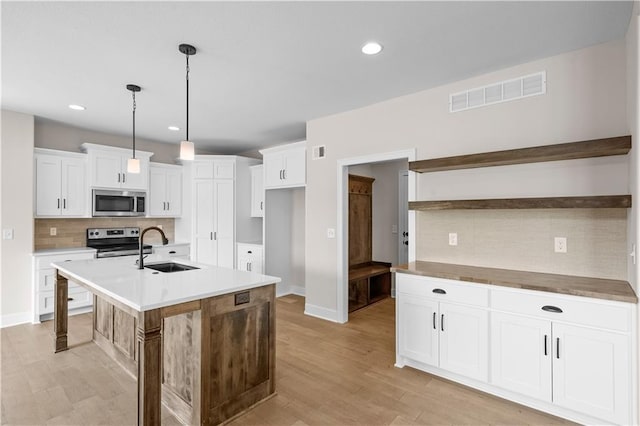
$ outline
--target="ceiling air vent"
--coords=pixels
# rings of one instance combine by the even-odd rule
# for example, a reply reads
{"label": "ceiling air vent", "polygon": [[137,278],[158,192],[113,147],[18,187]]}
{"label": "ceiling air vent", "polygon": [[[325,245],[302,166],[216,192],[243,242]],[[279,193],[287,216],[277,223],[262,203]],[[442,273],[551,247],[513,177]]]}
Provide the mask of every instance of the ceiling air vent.
{"label": "ceiling air vent", "polygon": [[315,160],[324,158],[326,154],[326,149],[324,145],[320,145],[318,146],[314,146],[312,149],[312,159]]}
{"label": "ceiling air vent", "polygon": [[457,112],[466,110],[519,99],[532,96],[541,95],[546,93],[546,72],[542,71],[537,73],[523,76],[518,78],[495,83],[461,92],[451,94],[449,104],[450,112]]}

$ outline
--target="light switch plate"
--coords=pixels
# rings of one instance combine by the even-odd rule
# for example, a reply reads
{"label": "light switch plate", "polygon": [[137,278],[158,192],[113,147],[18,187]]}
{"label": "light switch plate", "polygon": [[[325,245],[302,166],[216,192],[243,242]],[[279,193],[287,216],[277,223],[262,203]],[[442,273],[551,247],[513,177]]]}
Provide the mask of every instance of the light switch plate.
{"label": "light switch plate", "polygon": [[457,246],[458,242],[458,238],[457,233],[449,233],[449,245],[452,246]]}
{"label": "light switch plate", "polygon": [[327,238],[331,239],[335,238],[335,229],[333,228],[327,228]]}
{"label": "light switch plate", "polygon": [[55,227],[50,227],[50,236],[56,236],[57,234],[57,228]]}
{"label": "light switch plate", "polygon": [[12,240],[14,237],[14,230],[12,229],[3,229],[2,232],[2,236],[3,240]]}
{"label": "light switch plate", "polygon": [[397,234],[398,232],[398,226],[396,225],[392,225],[392,234]]}

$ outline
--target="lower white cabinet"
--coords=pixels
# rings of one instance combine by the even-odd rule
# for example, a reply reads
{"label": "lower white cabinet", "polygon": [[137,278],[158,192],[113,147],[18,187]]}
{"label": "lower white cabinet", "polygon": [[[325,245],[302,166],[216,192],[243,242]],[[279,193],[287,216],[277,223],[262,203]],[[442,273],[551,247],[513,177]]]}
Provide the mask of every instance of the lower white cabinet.
{"label": "lower white cabinet", "polygon": [[[581,297],[476,284],[464,284],[451,280],[444,280],[397,273],[397,366],[408,365],[572,420],[587,423],[631,424],[637,421],[633,400],[635,385],[633,363],[636,351],[632,344],[635,331],[636,309],[634,304]],[[485,308],[482,293],[465,295],[465,289],[471,293],[483,288],[490,302]],[[473,299],[482,300],[474,307]]]}
{"label": "lower white cabinet", "polygon": [[237,245],[237,265],[236,269],[252,272],[260,273],[260,274],[264,273],[263,262],[263,247],[261,244],[239,243]]}
{"label": "lower white cabinet", "polygon": [[[398,311],[398,347],[399,355],[426,364],[479,380],[488,380],[488,340],[489,316],[487,307],[470,306],[456,301],[468,302],[467,291],[465,287],[433,280],[429,283],[435,287],[431,289],[431,297],[424,297],[424,291],[415,291],[415,285],[420,283],[421,278],[397,275],[396,284]],[[481,298],[479,304],[484,304]]]}
{"label": "lower white cabinet", "polygon": [[[55,304],[54,295],[56,271],[50,264],[54,262],[61,262],[69,260],[75,260],[92,259],[96,256],[94,251],[84,251],[70,250],[69,252],[59,251],[49,254],[37,254],[33,256],[33,261],[34,271],[33,275],[34,315],[33,322],[37,323],[43,320],[52,318]],[[69,280],[68,283],[68,304],[69,314],[80,313],[90,311],[93,304],[93,298],[89,291]]]}

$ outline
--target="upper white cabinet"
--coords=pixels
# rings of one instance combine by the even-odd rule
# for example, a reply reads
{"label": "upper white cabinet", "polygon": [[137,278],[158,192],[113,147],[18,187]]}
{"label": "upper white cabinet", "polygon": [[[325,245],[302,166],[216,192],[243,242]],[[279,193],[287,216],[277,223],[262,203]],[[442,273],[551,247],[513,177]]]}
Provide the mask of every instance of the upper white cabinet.
{"label": "upper white cabinet", "polygon": [[306,141],[296,143],[260,150],[260,152],[263,156],[264,172],[264,189],[306,186]]}
{"label": "upper white cabinet", "polygon": [[250,167],[251,173],[251,217],[264,217],[264,205],[265,195],[264,184],[263,165],[258,165]]}
{"label": "upper white cabinet", "polygon": [[136,156],[140,161],[140,173],[127,173],[127,162],[133,153],[130,149],[118,148],[100,145],[86,143],[81,146],[88,153],[89,165],[90,186],[93,188],[110,188],[138,190],[148,191],[149,181],[149,159],[154,153],[136,150]]}
{"label": "upper white cabinet", "polygon": [[182,211],[182,166],[156,163],[150,163],[149,170],[149,216],[161,216],[176,217],[181,215]]}
{"label": "upper white cabinet", "polygon": [[86,155],[82,154],[35,148],[35,194],[35,217],[41,217],[58,216],[81,217],[88,215],[88,206],[87,201],[88,189],[86,177]]}

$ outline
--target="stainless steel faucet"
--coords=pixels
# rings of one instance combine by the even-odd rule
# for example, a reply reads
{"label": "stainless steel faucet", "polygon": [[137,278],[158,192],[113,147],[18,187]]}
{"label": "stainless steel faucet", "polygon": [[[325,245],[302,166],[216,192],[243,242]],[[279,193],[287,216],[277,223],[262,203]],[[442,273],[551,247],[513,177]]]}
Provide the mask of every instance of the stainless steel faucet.
{"label": "stainless steel faucet", "polygon": [[168,244],[168,240],[165,235],[162,229],[158,227],[155,226],[144,229],[141,233],[139,239],[139,254],[138,269],[144,269],[143,260],[143,238],[146,232],[152,230],[156,230],[160,233],[162,237],[162,241],[163,245]]}

